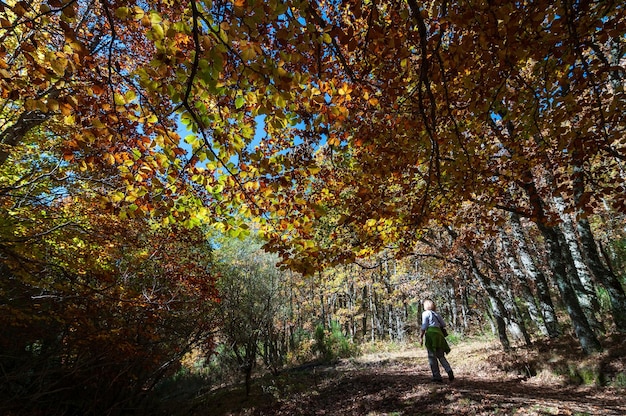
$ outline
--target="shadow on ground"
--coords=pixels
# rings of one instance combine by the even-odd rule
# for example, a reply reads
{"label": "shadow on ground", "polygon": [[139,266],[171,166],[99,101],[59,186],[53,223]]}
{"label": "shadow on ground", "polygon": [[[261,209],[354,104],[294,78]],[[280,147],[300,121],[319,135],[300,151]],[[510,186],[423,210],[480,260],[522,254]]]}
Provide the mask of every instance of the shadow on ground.
{"label": "shadow on ground", "polygon": [[[200,397],[190,415],[231,416],[258,415],[299,416],[329,415],[338,416],[357,416],[494,415],[574,415],[578,416],[593,415],[626,416],[626,393],[623,388],[602,386],[569,385],[552,374],[549,378],[529,377],[514,367],[504,369],[502,363],[519,363],[524,369],[533,364],[538,370],[567,352],[569,366],[581,363],[578,355],[561,345],[546,344],[527,351],[523,348],[505,354],[496,347],[482,343],[475,345],[465,343],[455,347],[449,357],[458,379],[451,383],[436,384],[431,382],[425,352],[421,347],[395,353],[378,353],[329,365],[311,364],[285,371],[276,377],[261,377],[256,380],[252,394],[246,398],[243,387],[230,387],[211,391]],[[595,358],[601,368],[603,359],[621,371],[624,358],[624,342],[619,340],[615,351],[610,350]]]}

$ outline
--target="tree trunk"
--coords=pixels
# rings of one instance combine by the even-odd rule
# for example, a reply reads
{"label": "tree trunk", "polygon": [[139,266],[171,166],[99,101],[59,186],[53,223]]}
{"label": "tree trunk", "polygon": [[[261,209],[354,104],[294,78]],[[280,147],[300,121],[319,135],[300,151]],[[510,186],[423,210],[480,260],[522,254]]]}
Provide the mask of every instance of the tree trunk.
{"label": "tree trunk", "polygon": [[[464,285],[461,291],[461,303],[463,323],[463,330],[465,334],[468,331],[469,325],[470,308],[469,303],[469,289]],[[466,278],[465,281],[469,281],[471,280]]]}
{"label": "tree trunk", "polygon": [[[617,331],[622,333],[626,333],[626,295],[620,281],[610,267],[609,261],[607,257],[607,266],[602,262],[592,233],[590,225],[585,216],[580,214],[583,212],[582,202],[585,189],[585,179],[584,170],[581,164],[574,166],[573,184],[574,190],[574,199],[576,203],[577,211],[577,228],[581,241],[582,248],[584,256],[591,271],[599,283],[603,285],[608,293],[611,304],[612,315]],[[611,62],[618,62],[620,58],[619,48],[620,42],[615,40],[610,51],[610,56]],[[620,79],[618,71],[611,71],[611,82],[613,87],[616,88],[620,85]],[[582,150],[577,150],[576,156],[578,160],[582,160],[584,155]]]}
{"label": "tree trunk", "polygon": [[505,351],[510,351],[510,343],[506,333],[506,317],[507,313],[505,307],[498,297],[496,292],[490,283],[488,278],[480,271],[472,253],[466,250],[470,262],[472,273],[487,293],[491,306],[491,307],[496,324],[498,336],[502,346]]}
{"label": "tree trunk", "polygon": [[551,269],[553,278],[559,290],[563,302],[568,312],[574,330],[585,353],[589,354],[601,350],[601,346],[586,317],[579,303],[575,291],[572,286],[567,273],[568,262],[563,255],[570,251],[562,247],[560,240],[560,229],[548,225],[553,219],[548,216],[545,210],[545,204],[535,185],[535,180],[531,171],[527,169],[524,173],[522,185],[528,196],[532,209],[532,214],[535,223],[544,238],[548,254],[548,262]]}
{"label": "tree trunk", "polygon": [[600,308],[591,274],[585,263],[578,241],[571,216],[565,212],[565,203],[561,198],[557,197],[553,199],[562,222],[561,226],[562,236],[561,246],[563,250],[567,250],[564,254],[564,258],[574,267],[568,272],[571,276],[571,282],[574,287],[581,306],[592,328],[598,333],[604,333],[604,325],[598,319],[596,313],[599,313]]}
{"label": "tree trunk", "polygon": [[500,273],[500,269],[496,264],[493,253],[489,253],[492,260],[484,263],[489,267],[496,278],[488,281],[495,293],[500,293],[499,298],[506,311],[505,319],[511,335],[518,341],[523,341],[527,345],[531,345],[531,339],[526,328],[522,314],[516,302],[511,285],[510,279]]}
{"label": "tree trunk", "polygon": [[452,322],[452,326],[456,329],[458,326],[458,308],[456,296],[456,286],[453,279],[448,278],[446,281],[446,286],[448,294],[448,301],[450,305],[450,318]]}
{"label": "tree trunk", "polygon": [[319,296],[321,317],[320,317],[322,325],[325,326],[327,325],[326,319],[327,315],[326,311],[324,295],[321,289],[320,290]]}
{"label": "tree trunk", "polygon": [[[10,126],[0,133],[0,145],[0,166],[2,166],[6,161],[10,153],[10,149],[22,142],[23,138],[27,134],[33,129],[40,125],[50,117],[49,113],[44,113],[38,110],[23,112],[15,123]],[[49,95],[54,98],[58,96],[58,92],[52,92],[54,93]]]}
{"label": "tree trunk", "polygon": [[[515,302],[511,287],[509,286],[506,290],[503,303],[508,312],[509,318],[508,326],[511,333],[517,340],[522,341],[528,346],[532,344],[531,339],[523,319],[522,314],[518,306]],[[517,319],[513,319],[514,316]]]}
{"label": "tree trunk", "polygon": [[534,283],[537,291],[537,296],[543,321],[549,337],[554,338],[559,337],[561,333],[560,325],[558,321],[555,309],[551,297],[548,282],[542,271],[537,267],[528,247],[519,216],[516,214],[511,214],[510,218],[510,222],[513,235],[517,243],[518,252],[521,262],[524,267],[526,274]]}
{"label": "tree trunk", "polygon": [[566,271],[566,262],[563,258],[563,249],[559,241],[558,231],[554,228],[545,225],[540,222],[536,223],[545,239],[548,251],[548,261],[553,273],[553,277],[558,288],[571,320],[574,330],[585,353],[588,354],[602,350],[602,348],[600,344],[588,322],[586,317],[578,301],[576,294],[569,281]]}
{"label": "tree trunk", "polygon": [[367,285],[364,285],[363,289],[362,290],[362,302],[363,306],[362,319],[361,318],[362,324],[362,333],[363,339],[366,339],[367,335],[367,324],[368,312],[369,308],[365,305],[368,305],[369,298]]}
{"label": "tree trunk", "polygon": [[592,272],[596,278],[606,289],[610,298],[612,314],[617,331],[621,333],[626,333],[626,295],[622,286],[618,278],[610,268],[605,266],[601,260],[589,222],[585,219],[579,219],[577,226],[585,256]]}
{"label": "tree trunk", "polygon": [[505,258],[512,272],[519,284],[521,291],[521,295],[524,300],[530,320],[538,329],[542,335],[547,336],[549,335],[547,328],[543,320],[537,307],[536,299],[530,288],[526,274],[523,271],[513,250],[508,234],[503,230],[501,230],[501,239]]}

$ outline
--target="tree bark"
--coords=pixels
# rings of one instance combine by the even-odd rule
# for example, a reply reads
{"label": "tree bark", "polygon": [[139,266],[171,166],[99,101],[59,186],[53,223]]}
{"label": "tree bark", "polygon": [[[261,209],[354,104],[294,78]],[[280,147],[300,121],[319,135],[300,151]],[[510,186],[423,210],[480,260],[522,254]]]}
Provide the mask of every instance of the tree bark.
{"label": "tree bark", "polygon": [[[469,298],[467,285],[463,285],[460,289],[461,303],[461,307],[462,325],[464,333],[468,331],[469,325],[469,317],[470,313]],[[470,282],[471,280],[467,275],[465,270],[461,268],[460,272],[465,282]]]}
{"label": "tree bark", "polygon": [[563,247],[560,238],[562,234],[558,227],[549,225],[552,219],[547,214],[545,210],[545,204],[535,185],[535,180],[531,171],[527,170],[521,184],[527,193],[532,209],[532,214],[535,223],[544,238],[548,254],[548,261],[555,283],[558,288],[563,302],[567,310],[574,330],[585,353],[589,354],[601,350],[601,346],[583,311],[570,281],[567,269],[570,264],[564,256],[570,251]]}
{"label": "tree bark", "polygon": [[526,238],[523,231],[519,216],[516,214],[511,214],[510,218],[510,222],[513,235],[516,240],[518,252],[521,262],[524,267],[527,276],[534,282],[537,292],[537,296],[543,321],[549,337],[554,338],[559,337],[561,333],[560,326],[552,300],[547,279],[541,270],[537,267],[528,247],[526,242]]}
{"label": "tree bark", "polygon": [[10,149],[20,143],[26,134],[49,118],[49,115],[38,110],[23,112],[16,122],[12,125],[4,130],[0,135],[0,144],[4,145],[0,149],[0,167],[4,164],[10,154]]}
{"label": "tree bark", "polygon": [[506,311],[505,319],[510,332],[516,341],[523,341],[527,345],[531,345],[531,339],[526,328],[522,314],[515,300],[510,280],[507,276],[502,275],[499,268],[494,261],[496,257],[490,254],[491,261],[484,263],[489,267],[496,278],[488,281],[496,293],[500,293],[499,297]]}
{"label": "tree bark", "polygon": [[496,291],[491,285],[488,278],[480,271],[472,253],[466,250],[466,252],[470,261],[471,269],[474,276],[478,281],[486,292],[487,292],[493,314],[496,324],[498,336],[502,346],[505,351],[509,351],[511,346],[506,332],[507,314],[506,309],[498,297]]}
{"label": "tree bark", "polygon": [[362,290],[362,296],[363,312],[361,321],[362,327],[362,334],[364,340],[367,336],[367,324],[368,312],[369,308],[367,307],[369,298],[367,285],[365,285]]}
{"label": "tree bark", "polygon": [[532,344],[531,338],[526,327],[521,311],[514,298],[512,289],[509,284],[506,289],[501,286],[501,289],[505,290],[504,303],[505,307],[509,313],[510,318],[509,323],[510,332],[514,335],[517,340],[523,341],[528,346]]}
{"label": "tree bark", "polygon": [[574,267],[569,270],[571,277],[571,282],[574,287],[580,304],[590,324],[596,333],[604,333],[604,325],[598,319],[596,314],[600,309],[595,287],[591,274],[585,263],[579,244],[571,216],[565,212],[565,204],[561,197],[555,197],[553,200],[562,222],[561,227],[562,242],[561,246],[564,251],[564,258]]}
{"label": "tree bark", "polygon": [[521,290],[521,294],[526,306],[530,320],[537,328],[542,335],[547,336],[549,335],[548,330],[543,320],[537,307],[536,299],[528,283],[527,277],[517,259],[513,250],[511,242],[507,233],[503,230],[501,230],[501,238],[504,254],[507,262],[519,284]]}
{"label": "tree bark", "polygon": [[617,331],[621,333],[626,333],[626,295],[622,286],[619,280],[610,267],[605,266],[601,259],[589,222],[586,219],[582,218],[577,221],[577,227],[586,259],[589,266],[596,279],[604,286],[608,293],[611,304],[612,315]]}
{"label": "tree bark", "polygon": [[[580,237],[582,249],[584,256],[591,271],[599,283],[603,285],[608,293],[611,304],[611,309],[614,323],[618,332],[622,333],[626,333],[626,295],[621,283],[610,267],[610,264],[605,265],[601,260],[590,225],[584,214],[583,196],[585,191],[585,175],[582,162],[574,166],[573,184],[577,218],[576,227]],[[613,63],[619,61],[619,55],[618,50],[619,42],[613,42],[610,54],[610,58]],[[611,77],[613,87],[617,87],[619,78],[617,72],[613,71]],[[584,156],[582,150],[577,150],[575,154],[577,160],[583,160]]]}
{"label": "tree bark", "polygon": [[446,283],[446,287],[448,294],[447,298],[450,306],[450,318],[452,322],[452,326],[456,329],[458,326],[458,308],[456,296],[456,286],[452,278],[447,278],[445,282]]}
{"label": "tree bark", "polygon": [[586,317],[578,301],[576,294],[569,281],[567,276],[565,260],[563,258],[563,249],[559,241],[558,231],[553,227],[546,226],[538,220],[537,225],[545,239],[548,251],[548,261],[553,273],[553,277],[558,288],[562,299],[570,316],[573,328],[585,353],[588,354],[602,350],[601,345],[588,322]]}

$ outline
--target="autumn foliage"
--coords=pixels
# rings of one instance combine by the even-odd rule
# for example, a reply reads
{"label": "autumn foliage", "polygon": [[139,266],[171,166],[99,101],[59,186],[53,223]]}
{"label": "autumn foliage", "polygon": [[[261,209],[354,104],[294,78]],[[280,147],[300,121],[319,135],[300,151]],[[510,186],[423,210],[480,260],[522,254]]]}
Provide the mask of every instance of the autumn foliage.
{"label": "autumn foliage", "polygon": [[[216,294],[212,257],[205,232],[244,238],[252,230],[264,238],[266,250],[277,254],[283,268],[320,279],[322,271],[354,264],[380,273],[339,284],[350,294],[332,304],[344,315],[344,331],[356,335],[360,314],[351,308],[358,303],[376,305],[378,292],[401,296],[387,312],[401,321],[422,294],[438,295],[453,314],[469,310],[469,298],[487,308],[504,348],[510,348],[509,334],[529,344],[533,328],[543,336],[559,337],[563,330],[553,298],[558,295],[572,330],[587,354],[603,348],[597,335],[605,331],[626,332],[626,299],[621,272],[613,266],[622,259],[625,139],[624,93],[626,13],[621,2],[563,1],[375,1],[227,0],[154,1],[15,0],[0,3],[0,251],[3,275],[0,292],[7,329],[2,338],[3,395],[12,406],[60,398],[65,408],[108,405],[113,413],[121,395],[136,400],[176,366],[177,359],[199,342],[209,342]],[[68,398],[79,383],[92,392],[93,403],[76,405]],[[384,269],[397,260],[408,270],[404,280]],[[362,332],[375,334],[373,316]]]}
{"label": "autumn foliage", "polygon": [[[0,287],[3,328],[0,364],[3,369],[1,394],[3,411],[17,410],[33,414],[44,408],[59,414],[104,412],[108,414],[139,405],[153,386],[178,368],[180,358],[192,347],[210,347],[213,324],[209,308],[215,297],[212,277],[207,270],[210,254],[201,234],[184,229],[150,230],[147,223],[139,221],[121,223],[117,217],[95,211],[89,205],[67,198],[58,205],[47,206],[50,211],[42,221],[65,216],[68,222],[56,229],[47,228],[37,237],[34,226],[17,238],[3,235],[3,279]],[[81,209],[80,215],[68,211]]]}

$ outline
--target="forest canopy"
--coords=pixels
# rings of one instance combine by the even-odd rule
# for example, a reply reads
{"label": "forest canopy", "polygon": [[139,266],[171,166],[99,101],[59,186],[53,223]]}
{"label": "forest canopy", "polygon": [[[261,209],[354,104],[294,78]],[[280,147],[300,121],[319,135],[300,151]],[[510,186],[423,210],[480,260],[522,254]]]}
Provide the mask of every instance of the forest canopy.
{"label": "forest canopy", "polygon": [[[625,75],[626,10],[623,2],[597,1],[312,0],[228,1],[7,0],[0,2],[0,246],[2,274],[0,307],[10,326],[1,339],[3,367],[8,383],[0,392],[5,397],[34,397],[44,389],[63,389],[74,380],[61,378],[63,385],[50,384],[56,370],[81,380],[96,366],[112,378],[132,373],[132,385],[86,384],[104,398],[153,388],[188,351],[201,345],[210,350],[224,315],[217,306],[232,268],[222,265],[217,235],[242,238],[257,234],[291,282],[296,272],[301,289],[309,282],[335,289],[331,310],[342,319],[333,320],[323,307],[321,323],[328,328],[338,321],[347,335],[367,334],[403,332],[404,325],[366,320],[378,292],[389,295],[389,316],[408,319],[410,306],[427,295],[440,299],[460,331],[473,304],[485,309],[504,348],[510,348],[510,337],[529,343],[533,334],[555,338],[563,335],[563,316],[586,354],[601,350],[601,334],[626,331],[626,296],[624,292],[626,114]],[[287,342],[272,331],[275,344]],[[52,356],[58,365],[46,367]]]}

